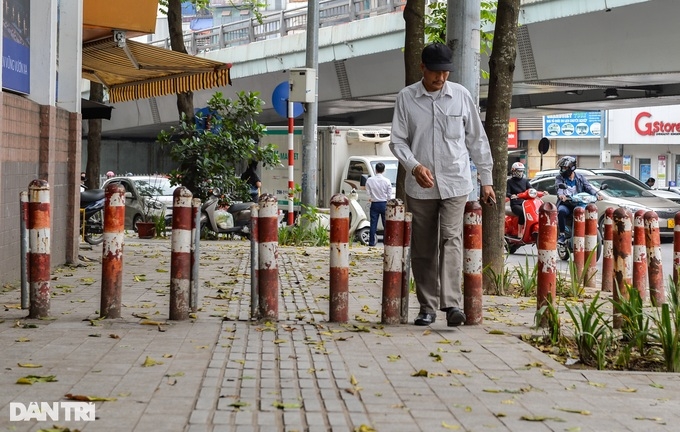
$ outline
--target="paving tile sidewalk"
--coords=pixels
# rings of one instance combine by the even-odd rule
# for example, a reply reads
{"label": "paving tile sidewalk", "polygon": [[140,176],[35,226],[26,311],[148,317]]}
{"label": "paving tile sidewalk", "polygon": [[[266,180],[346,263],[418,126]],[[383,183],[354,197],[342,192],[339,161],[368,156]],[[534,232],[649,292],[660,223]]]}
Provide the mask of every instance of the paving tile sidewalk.
{"label": "paving tile sidewalk", "polygon": [[[7,305],[0,315],[0,362],[0,430],[33,431],[50,426],[55,422],[9,422],[9,402],[64,401],[65,393],[113,398],[117,401],[96,402],[97,421],[55,423],[84,431],[294,431],[351,431],[357,429],[382,431],[487,430],[673,430],[679,419],[680,380],[677,374],[631,373],[569,370],[510,334],[529,333],[535,307],[515,298],[486,296],[484,325],[449,329],[441,312],[430,329],[410,325],[383,326],[379,323],[382,279],[380,248],[351,247],[350,324],[328,324],[328,250],[324,248],[280,248],[281,295],[279,299],[279,321],[272,326],[250,321],[249,243],[237,241],[202,242],[198,319],[182,322],[168,322],[170,243],[166,240],[141,241],[129,238],[125,247],[123,314],[122,319],[96,321],[101,277],[101,247],[83,251],[81,267],[60,269],[53,274],[52,320],[26,320],[27,312],[13,308],[20,300],[16,289],[0,293],[0,304]],[[16,379],[28,375],[55,375],[58,382],[17,385]],[[19,368],[18,363],[41,364],[39,369]],[[417,301],[411,297],[411,319],[417,312]],[[147,357],[163,364],[144,368]],[[489,333],[491,329],[504,330],[504,334]],[[36,324],[39,328],[24,328],[24,324]],[[145,325],[153,320],[164,324]]]}

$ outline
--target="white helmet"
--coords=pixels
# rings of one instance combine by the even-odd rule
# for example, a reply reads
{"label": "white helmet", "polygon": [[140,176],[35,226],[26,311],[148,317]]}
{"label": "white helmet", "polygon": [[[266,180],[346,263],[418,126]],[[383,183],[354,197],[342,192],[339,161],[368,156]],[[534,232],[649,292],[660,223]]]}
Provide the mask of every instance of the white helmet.
{"label": "white helmet", "polygon": [[525,169],[525,165],[520,162],[516,162],[512,165],[511,170],[511,175],[514,177],[518,178],[522,178],[524,177]]}

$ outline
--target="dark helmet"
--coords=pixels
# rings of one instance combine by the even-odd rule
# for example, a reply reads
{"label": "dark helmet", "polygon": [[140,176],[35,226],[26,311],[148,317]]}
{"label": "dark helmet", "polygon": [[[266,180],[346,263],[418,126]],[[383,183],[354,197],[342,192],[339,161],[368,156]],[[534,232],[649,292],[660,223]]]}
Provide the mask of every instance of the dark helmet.
{"label": "dark helmet", "polygon": [[558,161],[557,166],[560,170],[560,174],[565,178],[569,177],[576,169],[576,159],[571,156],[564,156]]}

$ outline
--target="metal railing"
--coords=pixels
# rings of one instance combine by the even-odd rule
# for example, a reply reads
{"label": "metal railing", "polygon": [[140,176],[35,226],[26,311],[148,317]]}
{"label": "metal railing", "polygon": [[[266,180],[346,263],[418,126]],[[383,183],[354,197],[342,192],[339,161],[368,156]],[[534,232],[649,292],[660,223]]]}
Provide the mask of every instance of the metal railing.
{"label": "metal railing", "polygon": [[[184,33],[184,41],[187,51],[192,55],[231,46],[248,44],[257,41],[273,39],[292,34],[306,31],[307,21],[307,5],[296,8],[262,15],[262,23],[255,18],[251,18],[202,30],[198,32],[189,31]],[[403,10],[406,0],[322,0],[319,4],[319,27],[326,27],[354,21],[374,16]],[[170,38],[150,42],[151,45],[170,49]]]}

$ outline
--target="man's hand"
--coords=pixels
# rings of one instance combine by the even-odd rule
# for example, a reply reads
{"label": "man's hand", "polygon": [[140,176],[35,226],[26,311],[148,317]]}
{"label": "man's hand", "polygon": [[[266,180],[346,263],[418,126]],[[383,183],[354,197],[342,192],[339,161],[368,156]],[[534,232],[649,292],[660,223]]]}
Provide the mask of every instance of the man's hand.
{"label": "man's hand", "polygon": [[510,197],[510,199],[517,199],[517,195],[516,194],[512,194]]}
{"label": "man's hand", "polygon": [[483,185],[481,191],[481,201],[489,205],[493,205],[496,203],[496,199],[494,190],[492,185]]}
{"label": "man's hand", "polygon": [[423,188],[432,188],[434,185],[434,178],[430,170],[426,167],[422,165],[418,165],[414,170],[413,174],[418,184]]}

